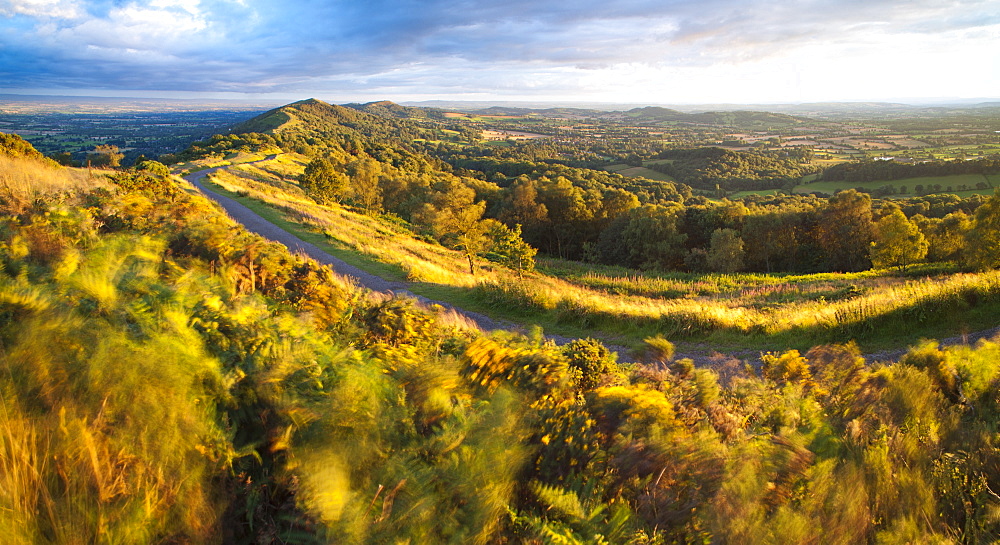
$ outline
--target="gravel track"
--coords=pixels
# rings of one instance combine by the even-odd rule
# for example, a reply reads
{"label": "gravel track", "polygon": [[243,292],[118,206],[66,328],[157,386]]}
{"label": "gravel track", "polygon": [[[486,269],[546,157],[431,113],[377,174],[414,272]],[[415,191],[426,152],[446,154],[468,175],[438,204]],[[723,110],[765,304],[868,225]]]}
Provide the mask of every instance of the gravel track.
{"label": "gravel track", "polygon": [[[390,281],[362,270],[297,237],[265,219],[244,205],[227,196],[221,195],[204,186],[200,180],[216,171],[228,167],[222,166],[199,171],[182,177],[221,206],[231,218],[243,225],[246,229],[267,239],[285,245],[290,251],[304,254],[323,264],[330,266],[336,273],[349,278],[358,285],[386,297],[400,296],[412,298],[424,305],[438,305],[448,310],[461,319],[473,323],[479,328],[485,331],[499,330],[524,331],[524,326],[507,321],[497,321],[483,314],[464,310],[446,302],[433,300],[408,291],[408,283]],[[733,368],[744,363],[756,366],[760,363],[760,351],[742,350],[723,354],[703,345],[677,343],[676,358],[691,358],[698,367]],[[974,344],[977,340],[992,338],[1000,334],[1000,327],[964,335],[937,340],[942,347],[963,344]],[[906,348],[863,354],[868,363],[896,361],[907,352]],[[608,349],[618,354],[618,362],[634,361],[627,347],[604,343]],[[558,335],[546,335],[560,346],[575,339]],[[277,156],[270,156],[262,161],[273,159]]]}
{"label": "gravel track", "polygon": [[352,265],[326,252],[315,245],[304,241],[267,220],[234,199],[217,193],[201,184],[201,179],[216,171],[227,167],[216,167],[183,176],[183,178],[197,188],[207,197],[220,204],[231,218],[241,224],[248,230],[269,240],[283,244],[293,253],[302,253],[321,263],[329,266],[338,274],[349,278],[357,285],[386,296],[403,296],[413,298],[425,305],[439,305],[476,324],[479,328],[487,331],[500,329],[511,330],[518,329],[515,324],[507,322],[498,322],[485,315],[457,308],[446,302],[432,300],[409,291],[407,283],[389,281]]}

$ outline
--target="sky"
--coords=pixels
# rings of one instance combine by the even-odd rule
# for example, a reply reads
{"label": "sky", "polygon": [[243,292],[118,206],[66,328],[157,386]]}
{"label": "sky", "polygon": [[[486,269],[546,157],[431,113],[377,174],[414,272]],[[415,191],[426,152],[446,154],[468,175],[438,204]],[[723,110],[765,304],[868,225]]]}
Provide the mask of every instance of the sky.
{"label": "sky", "polygon": [[894,101],[909,102],[1000,97],[1000,0],[385,0],[0,0],[0,93],[148,97],[298,100],[313,97],[333,102],[471,100],[689,104],[728,103],[745,104],[838,101]]}

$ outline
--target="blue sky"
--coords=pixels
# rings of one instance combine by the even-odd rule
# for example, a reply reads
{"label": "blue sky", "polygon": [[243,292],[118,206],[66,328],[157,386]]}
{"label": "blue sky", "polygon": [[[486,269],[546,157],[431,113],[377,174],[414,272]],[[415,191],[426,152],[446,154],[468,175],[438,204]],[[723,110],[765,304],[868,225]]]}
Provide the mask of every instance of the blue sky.
{"label": "blue sky", "polygon": [[403,101],[438,99],[589,101],[645,103],[745,103],[1000,97],[1000,0],[809,0],[778,2],[759,0],[461,0],[457,1],[415,0],[324,1],[302,0],[0,0],[0,92],[196,98],[200,97],[292,100],[311,96],[337,102],[389,99]]}

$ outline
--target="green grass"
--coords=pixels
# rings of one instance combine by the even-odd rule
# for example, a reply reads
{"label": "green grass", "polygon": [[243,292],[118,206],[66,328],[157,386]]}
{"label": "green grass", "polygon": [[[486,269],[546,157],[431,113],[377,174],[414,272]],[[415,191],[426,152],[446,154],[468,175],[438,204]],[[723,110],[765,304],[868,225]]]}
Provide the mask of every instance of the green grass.
{"label": "green grass", "polygon": [[[903,276],[894,271],[866,271],[854,273],[781,274],[741,273],[731,275],[679,273],[651,274],[621,268],[546,259],[539,262],[541,271],[570,283],[626,297],[637,296],[687,300],[708,304],[715,302],[746,311],[755,321],[747,327],[721,323],[690,335],[691,340],[719,347],[769,349],[776,347],[805,349],[818,343],[857,340],[864,349],[878,350],[911,344],[920,338],[937,338],[996,327],[995,313],[1000,309],[996,272],[977,275],[955,275],[954,265],[921,264]],[[613,315],[604,326],[632,338],[663,332],[640,323],[615,323]]]}
{"label": "green grass", "polygon": [[604,170],[630,177],[643,177],[651,180],[671,182],[675,181],[671,176],[645,167],[638,167],[622,164],[616,164],[605,167]]}
{"label": "green grass", "polygon": [[[963,196],[976,194],[991,195],[994,191],[993,187],[1000,184],[1000,175],[994,175],[990,176],[974,174],[957,175],[934,177],[919,177],[888,181],[858,182],[823,181],[800,184],[792,190],[796,193],[808,193],[817,191],[831,194],[841,190],[856,188],[863,188],[874,190],[886,185],[894,187],[898,192],[901,187],[907,188],[907,193],[901,195],[910,196],[916,195],[915,189],[918,184],[926,188],[930,185],[942,185],[942,192],[954,193]],[[976,184],[983,182],[990,184],[990,188],[980,190],[975,188]],[[962,191],[958,189],[962,185],[966,185],[969,189]],[[952,187],[952,191],[947,191],[947,187]]]}

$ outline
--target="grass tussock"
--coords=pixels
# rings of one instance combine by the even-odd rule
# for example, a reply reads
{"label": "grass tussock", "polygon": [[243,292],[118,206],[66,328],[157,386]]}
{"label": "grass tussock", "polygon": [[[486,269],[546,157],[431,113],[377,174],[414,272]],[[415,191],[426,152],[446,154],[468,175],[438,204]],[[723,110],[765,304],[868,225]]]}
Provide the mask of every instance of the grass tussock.
{"label": "grass tussock", "polygon": [[31,205],[35,200],[44,195],[71,192],[84,192],[100,187],[109,187],[104,178],[104,172],[53,166],[29,158],[19,157],[10,157],[0,153],[0,198],[10,207],[15,210],[22,210]]}

